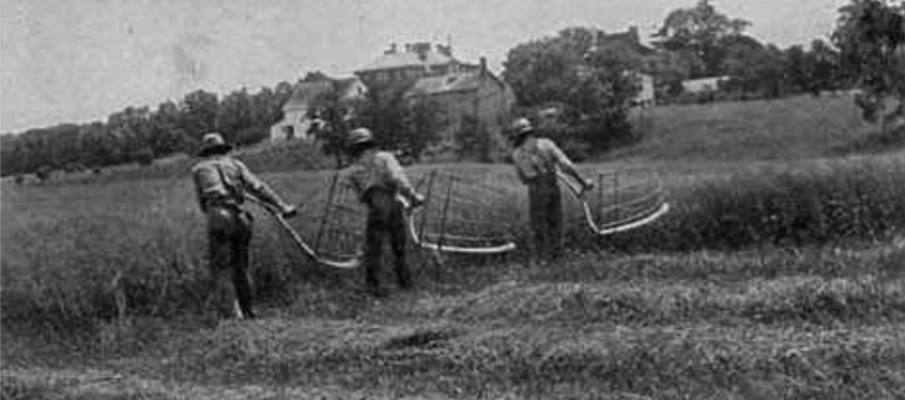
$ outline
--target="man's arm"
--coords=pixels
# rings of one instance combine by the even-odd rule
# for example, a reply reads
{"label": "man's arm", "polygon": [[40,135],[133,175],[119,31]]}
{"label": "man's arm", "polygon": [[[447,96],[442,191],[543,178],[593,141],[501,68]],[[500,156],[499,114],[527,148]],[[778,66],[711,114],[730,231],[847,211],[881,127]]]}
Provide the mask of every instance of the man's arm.
{"label": "man's arm", "polygon": [[290,216],[296,212],[295,207],[285,202],[264,182],[249,170],[245,164],[238,160],[234,160],[235,164],[239,170],[241,178],[248,191],[257,198],[266,203],[268,203],[280,209],[283,214]]}
{"label": "man's arm", "polygon": [[546,141],[548,150],[552,156],[554,163],[567,174],[569,175],[578,182],[582,184],[583,188],[586,190],[594,186],[591,181],[584,179],[576,169],[571,161],[559,147],[553,142],[548,140]]}
{"label": "man's arm", "polygon": [[393,154],[385,153],[384,159],[387,172],[389,178],[406,198],[416,205],[423,203],[424,198],[416,192],[407,177],[401,165]]}

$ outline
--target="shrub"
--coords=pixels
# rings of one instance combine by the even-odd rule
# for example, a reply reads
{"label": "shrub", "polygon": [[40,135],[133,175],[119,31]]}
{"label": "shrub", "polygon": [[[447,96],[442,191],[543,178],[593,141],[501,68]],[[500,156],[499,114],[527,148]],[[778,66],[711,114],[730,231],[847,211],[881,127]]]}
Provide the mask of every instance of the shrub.
{"label": "shrub", "polygon": [[152,164],[154,160],[154,155],[153,151],[149,148],[143,148],[135,152],[133,158],[139,165],[144,166],[148,166]]}
{"label": "shrub", "polygon": [[263,126],[255,126],[242,129],[235,133],[234,144],[237,146],[247,146],[259,143],[269,138],[270,134],[269,127]]}

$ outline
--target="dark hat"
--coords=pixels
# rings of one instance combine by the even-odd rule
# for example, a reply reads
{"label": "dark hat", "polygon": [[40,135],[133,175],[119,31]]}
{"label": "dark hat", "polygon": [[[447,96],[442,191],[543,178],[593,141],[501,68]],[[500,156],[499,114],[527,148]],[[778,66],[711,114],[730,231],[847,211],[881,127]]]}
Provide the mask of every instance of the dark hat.
{"label": "dark hat", "polygon": [[519,118],[512,123],[509,131],[511,137],[517,137],[534,131],[534,128],[530,121],[526,118]]}
{"label": "dark hat", "polygon": [[368,128],[361,127],[355,129],[350,132],[347,143],[348,147],[356,147],[361,146],[365,144],[373,144],[374,140],[373,135]]}
{"label": "dark hat", "polygon": [[232,150],[232,146],[226,143],[222,136],[218,133],[209,133],[204,135],[202,139],[201,148],[198,153],[198,156],[202,157],[217,154],[222,154]]}

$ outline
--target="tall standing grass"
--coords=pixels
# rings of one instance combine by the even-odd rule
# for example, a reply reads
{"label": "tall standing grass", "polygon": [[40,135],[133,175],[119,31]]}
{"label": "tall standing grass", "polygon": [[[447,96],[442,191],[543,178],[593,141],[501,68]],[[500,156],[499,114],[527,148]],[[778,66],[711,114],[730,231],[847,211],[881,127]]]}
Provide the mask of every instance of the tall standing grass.
{"label": "tall standing grass", "polygon": [[[13,320],[113,318],[131,315],[167,316],[205,310],[208,300],[203,297],[209,277],[205,263],[204,218],[197,209],[189,179],[122,182],[106,185],[24,188],[3,192],[3,211],[2,308],[5,323]],[[899,159],[878,159],[783,164],[771,170],[716,173],[706,178],[673,175],[666,180],[674,210],[653,225],[602,240],[589,233],[572,205],[567,244],[575,250],[592,248],[644,252],[816,245],[880,240],[903,232],[905,221],[905,167]],[[278,301],[291,297],[298,281],[330,283],[360,279],[357,274],[344,274],[317,267],[297,252],[265,214],[256,210],[252,271],[259,298]],[[509,195],[486,206],[501,209],[486,215],[510,215],[504,223],[525,252],[529,235],[526,224],[518,225],[515,210],[524,210],[523,192],[506,166],[462,165],[455,170],[478,183],[496,185]],[[267,178],[289,200],[306,199],[327,181],[328,173],[273,174]],[[446,166],[415,167],[411,172],[414,178],[434,169],[450,169]]]}
{"label": "tall standing grass", "polygon": [[905,231],[905,163],[895,159],[829,161],[818,163],[785,164],[781,167],[729,173],[686,183],[677,187],[674,181],[670,187],[672,211],[654,225],[607,239],[607,244],[617,248],[639,251],[683,251],[701,249],[738,249],[758,246],[791,247],[811,245],[880,241]]}

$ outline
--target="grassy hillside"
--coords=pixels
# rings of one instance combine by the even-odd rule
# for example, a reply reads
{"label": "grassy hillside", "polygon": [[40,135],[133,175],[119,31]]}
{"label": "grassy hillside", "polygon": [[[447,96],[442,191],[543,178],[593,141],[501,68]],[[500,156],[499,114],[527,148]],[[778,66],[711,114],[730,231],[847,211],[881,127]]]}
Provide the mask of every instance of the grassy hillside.
{"label": "grassy hillside", "polygon": [[[630,120],[643,137],[640,143],[599,157],[602,161],[665,163],[672,169],[676,164],[738,162],[834,157],[850,153],[902,148],[902,141],[874,144],[876,127],[865,123],[850,96],[822,97],[802,96],[768,101],[729,102],[700,105],[680,105],[656,107],[633,113]],[[315,146],[303,143],[284,143],[276,145],[262,143],[239,151],[238,155],[257,171],[272,172],[333,168],[333,160],[320,154]],[[124,165],[108,168],[100,176],[86,172],[58,176],[55,182],[64,183],[154,179],[185,176],[194,160],[185,154],[158,160],[151,166]]]}
{"label": "grassy hillside", "polygon": [[728,102],[697,105],[679,105],[652,108],[633,115],[633,121],[645,137],[639,145],[616,152],[610,159],[635,158],[651,161],[725,161],[740,162],[758,160],[787,160],[836,156],[852,143],[872,134],[876,128],[864,122],[851,97],[845,96],[816,98],[807,96],[770,101]]}
{"label": "grassy hillside", "polygon": [[[216,321],[212,318],[204,257],[204,225],[186,176],[77,185],[4,187],[0,196],[2,258],[0,262],[0,349],[3,398],[166,399],[399,398],[405,396],[441,398],[773,399],[897,399],[905,397],[905,284],[901,260],[905,257],[905,162],[899,153],[840,157],[837,149],[870,134],[843,99],[796,98],[773,103],[755,102],[653,109],[658,121],[645,141],[606,162],[581,166],[586,173],[640,167],[660,172],[674,209],[656,224],[602,241],[581,226],[576,205],[567,201],[569,257],[553,265],[530,262],[524,251],[492,259],[448,257],[442,267],[421,251],[410,252],[418,290],[378,301],[361,294],[362,271],[324,270],[301,257],[267,216],[256,210],[253,275],[263,318],[253,322]],[[451,164],[412,167],[415,178],[434,170],[453,172],[501,190],[503,197],[485,197],[481,209],[495,209],[523,249],[527,239],[524,193],[508,165]],[[277,190],[296,202],[310,199],[329,178],[329,172],[288,171],[264,174]],[[316,224],[299,220],[302,230]]]}

